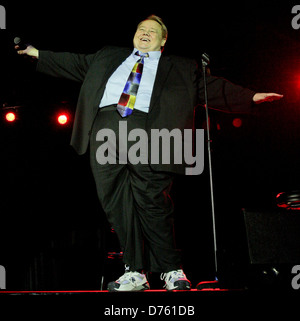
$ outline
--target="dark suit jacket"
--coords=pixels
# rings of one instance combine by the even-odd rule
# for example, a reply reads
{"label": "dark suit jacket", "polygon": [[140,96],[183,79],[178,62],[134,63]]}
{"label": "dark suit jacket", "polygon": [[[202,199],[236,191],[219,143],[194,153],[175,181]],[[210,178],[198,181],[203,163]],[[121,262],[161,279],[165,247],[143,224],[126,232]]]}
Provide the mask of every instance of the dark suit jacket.
{"label": "dark suit jacket", "polygon": [[[131,53],[131,49],[115,47],[105,47],[94,54],[55,53],[48,51],[40,51],[37,70],[52,76],[61,77],[80,82],[82,83],[78,101],[71,140],[71,144],[78,154],[84,154],[88,148],[90,132],[100,104],[108,79],[117,68]],[[204,104],[204,89],[202,77],[195,61],[189,59],[173,56],[162,56],[159,63],[151,100],[147,123],[147,130],[164,128],[171,130],[178,127],[180,130],[193,128],[194,109],[197,104]],[[253,91],[235,85],[225,79],[207,76],[208,87],[208,105],[214,108],[227,111],[242,112],[249,111],[252,105]],[[184,174],[186,164],[179,165],[170,163],[169,165],[159,164],[150,165],[155,170],[162,170]]]}

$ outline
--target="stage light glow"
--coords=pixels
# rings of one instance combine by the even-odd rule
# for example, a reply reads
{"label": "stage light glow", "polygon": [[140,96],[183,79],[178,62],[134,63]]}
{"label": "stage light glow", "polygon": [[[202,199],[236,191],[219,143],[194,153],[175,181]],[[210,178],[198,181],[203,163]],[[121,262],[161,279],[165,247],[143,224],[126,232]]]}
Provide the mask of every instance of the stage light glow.
{"label": "stage light glow", "polygon": [[5,117],[6,121],[10,122],[14,122],[16,119],[16,117],[15,113],[11,112],[7,112],[9,113],[6,113]]}
{"label": "stage light glow", "polygon": [[239,118],[235,118],[234,120],[233,118],[232,124],[234,127],[239,128],[242,126],[242,120]]}
{"label": "stage light glow", "polygon": [[68,116],[65,114],[60,114],[57,118],[57,120],[60,125],[64,125],[67,124],[68,120]]}

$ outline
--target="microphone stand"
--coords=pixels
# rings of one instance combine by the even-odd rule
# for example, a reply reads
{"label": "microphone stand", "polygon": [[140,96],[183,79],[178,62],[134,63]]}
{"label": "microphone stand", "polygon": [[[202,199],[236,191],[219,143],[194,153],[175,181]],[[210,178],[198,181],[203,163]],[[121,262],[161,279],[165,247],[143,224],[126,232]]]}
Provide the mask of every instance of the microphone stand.
{"label": "microphone stand", "polygon": [[210,62],[209,56],[205,52],[202,56],[202,70],[204,86],[205,105],[206,115],[207,139],[208,156],[209,168],[210,190],[211,198],[211,205],[212,223],[213,233],[214,255],[215,277],[215,281],[207,281],[201,282],[196,286],[197,290],[201,290],[209,288],[210,289],[214,289],[219,288],[217,276],[218,271],[217,250],[216,228],[215,221],[215,211],[214,200],[213,179],[212,170],[211,153],[211,149],[210,126],[209,122],[208,103],[207,87],[206,70]]}

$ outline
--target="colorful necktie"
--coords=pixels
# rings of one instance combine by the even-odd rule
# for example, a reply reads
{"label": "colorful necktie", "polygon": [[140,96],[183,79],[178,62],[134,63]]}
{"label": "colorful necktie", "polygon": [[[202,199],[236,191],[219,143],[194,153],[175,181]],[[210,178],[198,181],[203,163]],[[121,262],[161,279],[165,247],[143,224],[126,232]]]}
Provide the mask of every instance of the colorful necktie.
{"label": "colorful necktie", "polygon": [[132,113],[136,99],[137,94],[142,75],[143,68],[144,64],[144,59],[145,57],[149,57],[149,53],[138,53],[137,51],[136,55],[138,55],[142,57],[137,61],[132,70],[129,76],[117,106],[117,109],[121,116],[124,117],[128,116]]}

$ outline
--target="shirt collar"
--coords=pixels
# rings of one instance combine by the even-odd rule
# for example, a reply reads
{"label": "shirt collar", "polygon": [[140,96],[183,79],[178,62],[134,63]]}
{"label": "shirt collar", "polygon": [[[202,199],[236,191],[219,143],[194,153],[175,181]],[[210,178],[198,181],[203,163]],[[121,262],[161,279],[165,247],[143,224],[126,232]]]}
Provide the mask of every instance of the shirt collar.
{"label": "shirt collar", "polygon": [[[150,60],[154,59],[158,60],[161,56],[161,51],[150,51],[149,53],[148,51],[149,57],[148,59],[152,59]],[[139,51],[138,49],[134,48],[132,52],[132,55],[135,57],[139,57],[134,54],[137,54],[135,53]]]}

